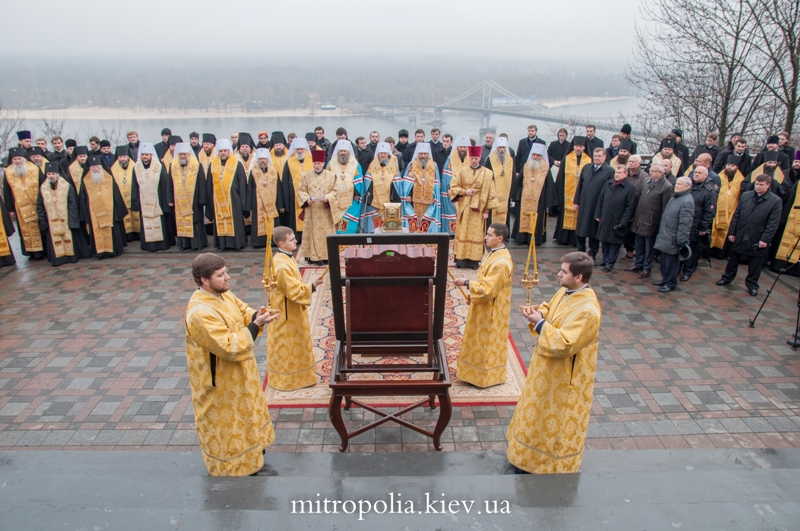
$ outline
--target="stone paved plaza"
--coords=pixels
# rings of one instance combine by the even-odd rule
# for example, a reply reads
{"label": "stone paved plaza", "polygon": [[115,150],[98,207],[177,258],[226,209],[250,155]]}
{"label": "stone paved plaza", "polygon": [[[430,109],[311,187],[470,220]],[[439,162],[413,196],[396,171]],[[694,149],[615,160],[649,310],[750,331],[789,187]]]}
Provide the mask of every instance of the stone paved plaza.
{"label": "stone paved plaza", "polygon": [[[116,260],[89,260],[56,268],[18,256],[18,267],[0,269],[0,450],[38,449],[197,450],[184,347],[183,311],[194,287],[189,271],[193,254],[175,250],[156,254],[140,252],[136,241]],[[632,263],[622,257],[613,273],[596,272],[592,282],[604,311],[588,449],[771,448],[800,447],[800,357],[784,343],[794,329],[798,279],[783,277],[753,330],[747,326],[775,276],[764,273],[759,298],[750,297],[743,286],[743,275],[724,289],[714,285],[724,267],[724,262],[703,263],[689,283],[681,283],[677,291],[660,295],[651,283],[621,270]],[[443,439],[445,451],[506,450],[504,431],[514,410],[511,406],[457,407]],[[328,420],[326,409],[272,409],[278,441],[269,450],[277,452],[338,452],[339,439]],[[349,452],[413,452],[433,450],[426,437],[390,422],[351,441]],[[232,291],[253,306],[267,300],[260,283],[264,252],[250,249],[227,254]],[[539,249],[540,286],[533,294],[538,300],[549,298],[558,287],[555,275],[566,248],[548,242]],[[533,339],[519,313],[513,311],[511,333],[525,361],[529,361]],[[525,302],[525,292],[518,282],[528,247],[509,244],[518,269],[515,277],[514,306]],[[358,410],[344,413],[351,429],[374,419],[374,415]],[[438,414],[417,410],[413,417],[430,426]],[[258,340],[261,371],[265,368],[265,337]]]}

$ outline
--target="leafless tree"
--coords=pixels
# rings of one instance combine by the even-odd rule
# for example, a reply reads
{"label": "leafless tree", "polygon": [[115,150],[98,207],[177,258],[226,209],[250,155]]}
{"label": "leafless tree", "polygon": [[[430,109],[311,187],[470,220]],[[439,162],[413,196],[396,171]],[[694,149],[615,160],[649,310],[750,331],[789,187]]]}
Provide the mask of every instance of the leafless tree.
{"label": "leafless tree", "polygon": [[42,123],[41,127],[42,135],[49,140],[55,136],[62,136],[66,121],[65,117],[42,117],[41,121]]}
{"label": "leafless tree", "polygon": [[[744,61],[740,64],[753,78],[782,108],[783,122],[783,129],[791,133],[798,126],[798,109],[800,102],[800,5],[797,0],[745,0],[744,4],[754,23],[746,27],[746,39],[753,44],[753,58],[749,61]],[[765,76],[759,65],[765,65],[770,69]]]}
{"label": "leafless tree", "polygon": [[19,114],[19,111],[13,111],[6,109],[0,103],[0,157],[4,157],[8,154],[8,150],[15,146],[17,142],[16,138],[17,132],[22,126],[23,121]]}
{"label": "leafless tree", "polygon": [[106,122],[104,121],[100,121],[100,126],[101,138],[108,140],[113,147],[127,142],[126,131],[123,127],[123,123],[121,119]]}
{"label": "leafless tree", "polygon": [[765,47],[756,33],[760,23],[773,29],[774,23],[768,21],[763,12],[750,8],[747,2],[789,3],[789,0],[658,0],[642,4],[641,10],[644,23],[637,24],[633,62],[625,73],[630,83],[645,94],[642,114],[637,117],[635,128],[643,133],[645,143],[662,137],[674,127],[682,127],[686,143],[701,143],[709,131],[719,132],[721,145],[732,131],[743,131],[754,137],[763,137],[776,130],[775,96],[762,80],[770,78],[774,66],[759,56],[759,49]]}

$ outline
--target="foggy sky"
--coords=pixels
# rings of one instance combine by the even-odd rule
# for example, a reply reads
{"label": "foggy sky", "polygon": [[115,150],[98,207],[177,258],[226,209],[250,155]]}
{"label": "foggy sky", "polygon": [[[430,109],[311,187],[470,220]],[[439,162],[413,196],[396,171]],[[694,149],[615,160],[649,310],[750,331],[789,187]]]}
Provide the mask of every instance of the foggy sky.
{"label": "foggy sky", "polygon": [[626,61],[630,55],[638,3],[632,0],[567,0],[559,1],[525,0],[397,1],[353,0],[215,1],[139,0],[135,1],[91,0],[70,2],[43,0],[36,2],[4,2],[0,57],[53,56],[172,56],[201,54],[212,57],[255,54],[302,62],[304,55],[313,54],[331,57],[378,56],[382,54],[411,58],[415,56],[498,57],[532,62],[538,59],[576,61],[588,59]]}

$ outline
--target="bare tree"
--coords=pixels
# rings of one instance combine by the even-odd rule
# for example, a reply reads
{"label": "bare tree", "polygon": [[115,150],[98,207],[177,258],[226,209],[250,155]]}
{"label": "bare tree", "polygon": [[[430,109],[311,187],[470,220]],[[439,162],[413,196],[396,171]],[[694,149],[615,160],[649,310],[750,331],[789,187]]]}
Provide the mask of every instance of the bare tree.
{"label": "bare tree", "polygon": [[[746,27],[746,39],[753,44],[753,57],[748,61],[741,61],[741,65],[763,89],[783,107],[783,129],[791,133],[797,125],[800,102],[800,27],[800,3],[796,0],[745,0],[744,4],[754,23]],[[768,73],[764,76],[763,65],[769,68]]]}
{"label": "bare tree", "polygon": [[699,144],[711,130],[719,132],[721,145],[733,130],[746,130],[759,135],[773,127],[762,113],[765,101],[769,99],[769,92],[754,76],[767,76],[771,67],[753,59],[756,44],[748,37],[757,23],[756,16],[745,4],[745,0],[658,0],[642,4],[641,11],[646,25],[637,25],[633,64],[629,66],[626,76],[630,83],[645,94],[642,116],[638,116],[637,129],[644,133],[646,142],[650,144],[650,136],[661,138],[673,127],[682,127],[685,141]]}
{"label": "bare tree", "polygon": [[62,136],[66,121],[65,117],[49,117],[51,118],[42,117],[41,121],[42,123],[41,129],[42,131],[42,135],[49,140],[50,139],[55,136]]}
{"label": "bare tree", "polygon": [[109,141],[113,147],[127,142],[126,132],[123,128],[123,123],[121,119],[117,119],[119,120],[106,122],[102,121],[100,123],[100,127],[101,137]]}
{"label": "bare tree", "polygon": [[21,128],[23,121],[18,112],[4,109],[0,103],[0,156],[5,157],[8,150],[16,144],[16,132]]}

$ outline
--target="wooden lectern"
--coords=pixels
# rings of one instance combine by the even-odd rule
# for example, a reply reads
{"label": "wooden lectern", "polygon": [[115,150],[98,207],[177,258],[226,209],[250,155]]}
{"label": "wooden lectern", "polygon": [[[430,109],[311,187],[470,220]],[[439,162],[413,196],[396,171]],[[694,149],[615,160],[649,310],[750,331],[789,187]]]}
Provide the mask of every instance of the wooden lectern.
{"label": "wooden lectern", "polygon": [[[435,449],[441,450],[440,438],[451,417],[452,406],[449,394],[450,380],[443,339],[449,242],[449,234],[359,234],[355,235],[332,235],[327,237],[335,336],[336,340],[329,384],[332,392],[329,410],[330,418],[341,439],[340,451],[345,451],[351,438],[391,420],[432,438]],[[354,398],[365,396],[404,396],[425,398],[394,413],[388,413]],[[399,417],[405,413],[426,405],[435,410],[437,396],[440,404],[439,419],[432,433]],[[343,399],[347,410],[354,404],[381,417],[372,423],[348,434],[341,412]],[[371,373],[412,374],[431,377],[409,380],[383,379],[362,379]],[[401,358],[401,363],[353,363],[354,354],[362,357]],[[340,263],[340,247],[344,247],[345,265]],[[426,358],[421,363],[411,356]]]}

